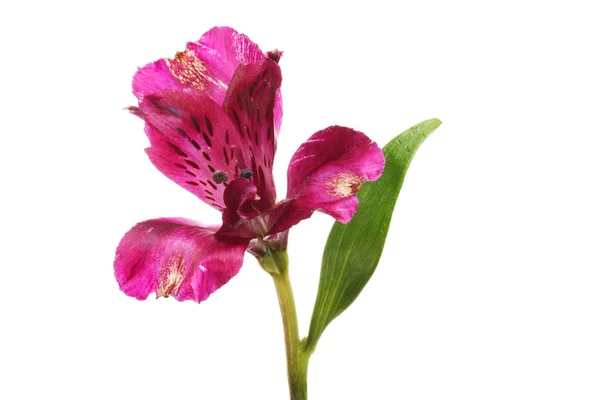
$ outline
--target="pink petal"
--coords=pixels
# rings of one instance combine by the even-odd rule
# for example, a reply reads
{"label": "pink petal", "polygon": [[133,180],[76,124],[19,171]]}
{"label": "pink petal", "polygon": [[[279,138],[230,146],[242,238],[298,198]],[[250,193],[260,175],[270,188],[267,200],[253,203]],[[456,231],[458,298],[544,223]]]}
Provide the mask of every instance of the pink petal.
{"label": "pink petal", "polygon": [[[222,105],[231,81],[239,65],[246,65],[264,59],[266,56],[255,43],[250,40],[246,35],[240,34],[230,27],[214,27],[203,35],[201,39],[195,42],[189,42],[183,52],[177,52],[174,58],[164,58],[140,68],[134,76],[132,84],[134,94],[141,100],[146,96],[160,91],[172,89],[187,89],[202,92],[214,100],[217,104]],[[274,115],[275,134],[279,134],[282,118],[282,100],[280,90],[277,88]],[[277,50],[277,60],[284,53]]]}
{"label": "pink petal", "polygon": [[175,58],[165,58],[149,64],[139,70],[134,77],[132,86],[134,93],[140,100],[145,96],[167,89],[186,88],[197,90],[209,95],[213,100],[222,105],[230,82],[237,68],[241,64],[245,65],[265,58],[265,54],[261,51],[259,47],[246,36],[238,33],[230,27],[214,27],[203,35],[199,41],[187,43],[185,51],[176,53]]}
{"label": "pink petal", "polygon": [[314,134],[296,151],[288,168],[288,199],[276,205],[268,216],[271,234],[285,230],[309,216],[316,210],[329,214],[341,222],[347,223],[356,211],[358,204],[356,193],[363,182],[377,180],[383,171],[385,160],[382,150],[363,133],[344,127],[332,126]]}
{"label": "pink petal", "polygon": [[[132,113],[144,119],[146,123],[146,132],[152,145],[146,151],[152,162],[160,171],[179,185],[193,193],[208,204],[222,211],[225,207],[223,200],[224,191],[229,182],[239,176],[243,168],[236,159],[244,155],[238,151],[246,146],[246,139],[241,137],[224,112],[213,100],[198,92],[186,90],[169,90],[145,97],[140,106],[131,108]],[[217,179],[214,174],[220,174],[223,179]]]}
{"label": "pink petal", "polygon": [[229,27],[214,27],[203,35],[199,41],[187,44],[186,49],[191,51],[195,54],[197,58],[209,73],[211,78],[209,82],[212,83],[209,90],[214,100],[219,104],[223,104],[224,99],[229,85],[236,70],[240,64],[245,65],[264,59],[265,55],[258,46],[245,35],[241,34]]}
{"label": "pink petal", "polygon": [[242,219],[247,220],[256,216],[260,213],[254,205],[258,199],[257,194],[257,188],[247,179],[241,178],[237,178],[226,188],[224,195],[224,201],[227,209],[223,212],[223,226],[219,232],[235,230],[235,225]]}
{"label": "pink petal", "polygon": [[276,234],[287,230],[301,221],[310,217],[314,210],[309,207],[306,207],[294,199],[286,199],[276,204],[275,206],[258,216],[262,220],[268,235]]}
{"label": "pink petal", "polygon": [[132,83],[133,93],[141,100],[144,96],[153,94],[162,90],[175,89],[182,89],[187,87],[172,75],[166,63],[167,59],[161,59],[155,62],[150,63],[143,67],[138,69],[137,73],[134,75]]}
{"label": "pink petal", "polygon": [[242,265],[244,253],[248,244],[248,239],[226,238],[215,235],[215,229],[203,226],[193,221],[182,219],[166,219],[147,220],[134,226],[122,239],[117,249],[114,265],[116,278],[122,291],[128,295],[141,300],[146,299],[150,293],[156,292],[157,296],[172,296],[180,301],[189,300],[201,302],[236,275]]}
{"label": "pink petal", "polygon": [[256,205],[261,211],[269,208],[275,203],[276,195],[272,174],[273,161],[276,147],[276,137],[274,129],[275,109],[277,102],[277,91],[281,84],[281,72],[278,64],[268,58],[253,63],[239,66],[231,82],[224,104],[225,111],[229,116],[244,142],[243,152],[245,167],[253,171],[252,181],[258,189],[259,200]]}
{"label": "pink petal", "polygon": [[275,107],[274,112],[274,119],[275,133],[277,137],[279,133],[282,121],[283,113],[283,102],[280,90],[279,88],[276,93]]}

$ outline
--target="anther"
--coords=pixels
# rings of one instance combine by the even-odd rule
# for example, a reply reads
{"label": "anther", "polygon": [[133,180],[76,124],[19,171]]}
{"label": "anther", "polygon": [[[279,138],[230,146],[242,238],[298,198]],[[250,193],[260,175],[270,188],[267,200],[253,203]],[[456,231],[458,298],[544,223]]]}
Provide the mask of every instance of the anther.
{"label": "anther", "polygon": [[242,178],[249,179],[252,177],[253,173],[252,169],[246,168],[242,170],[240,175]]}
{"label": "anther", "polygon": [[226,172],[221,170],[216,170],[213,174],[213,180],[218,184],[225,182],[228,180],[228,177]]}

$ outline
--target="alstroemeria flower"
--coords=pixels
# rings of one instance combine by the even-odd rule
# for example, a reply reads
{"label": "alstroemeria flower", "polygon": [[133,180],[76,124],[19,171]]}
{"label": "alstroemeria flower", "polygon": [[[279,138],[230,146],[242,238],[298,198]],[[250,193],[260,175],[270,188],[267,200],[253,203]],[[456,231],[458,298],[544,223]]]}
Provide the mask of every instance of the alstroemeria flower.
{"label": "alstroemeria flower", "polygon": [[264,53],[248,38],[227,27],[216,27],[207,32],[198,42],[191,43],[173,59],[161,59],[140,69],[133,78],[133,90],[139,101],[138,107],[130,107],[131,112],[145,121],[145,130],[151,145],[146,151],[151,161],[163,174],[222,213],[222,227],[208,226],[178,217],[143,221],[127,232],[117,248],[114,266],[118,283],[125,294],[144,300],[151,293],[200,302],[232,278],[240,269],[245,251],[250,249],[256,256],[259,246],[319,210],[345,223],[350,220],[357,209],[358,201],[355,194],[363,182],[375,180],[381,175],[385,162],[382,150],[365,135],[349,128],[333,126],[315,133],[296,151],[289,165],[287,198],[277,203],[272,169],[282,112],[280,91],[281,73],[278,63],[281,52]]}

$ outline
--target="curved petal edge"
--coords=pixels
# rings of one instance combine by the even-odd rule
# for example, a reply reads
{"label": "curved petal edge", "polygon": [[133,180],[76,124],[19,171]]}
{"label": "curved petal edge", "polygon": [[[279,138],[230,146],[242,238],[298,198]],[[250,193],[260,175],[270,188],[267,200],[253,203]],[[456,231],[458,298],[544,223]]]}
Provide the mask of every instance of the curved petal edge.
{"label": "curved petal edge", "polygon": [[330,215],[342,223],[348,223],[358,208],[357,192],[364,182],[377,180],[381,176],[385,163],[385,158],[381,149],[363,133],[349,128],[338,126],[331,126],[312,135],[295,153],[288,168],[288,186],[287,199],[276,205],[272,213],[273,227],[270,233],[280,232],[309,217],[313,211],[320,211]]}
{"label": "curved petal edge", "polygon": [[117,247],[114,265],[115,276],[122,291],[126,294],[139,300],[145,300],[154,291],[157,297],[167,297],[172,296],[179,301],[192,300],[199,303],[230,280],[240,269],[248,243],[247,239],[221,237],[215,234],[217,228],[204,226],[196,222],[178,218],[163,218],[140,222],[126,233]]}

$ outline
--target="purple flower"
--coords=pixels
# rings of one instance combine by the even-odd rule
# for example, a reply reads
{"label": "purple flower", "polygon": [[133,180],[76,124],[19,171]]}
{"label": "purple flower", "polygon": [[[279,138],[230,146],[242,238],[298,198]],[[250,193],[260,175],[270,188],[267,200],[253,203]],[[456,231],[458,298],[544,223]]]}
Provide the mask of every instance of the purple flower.
{"label": "purple flower", "polygon": [[214,27],[197,42],[190,43],[172,59],[161,59],[138,70],[133,79],[133,91],[140,101],[138,107],[130,107],[130,111],[145,121],[145,130],[151,145],[146,151],[152,163],[165,175],[222,213],[222,226],[207,226],[182,218],[164,218],[141,222],[125,234],[117,249],[114,265],[116,278],[123,292],[140,300],[146,299],[150,293],[182,300],[202,301],[238,273],[246,249],[259,257],[272,242],[284,247],[288,229],[317,210],[328,214],[344,223],[350,220],[357,209],[358,201],[355,194],[363,182],[375,180],[381,175],[385,161],[382,150],[365,135],[349,128],[331,126],[312,135],[295,153],[288,168],[288,191],[286,200],[277,202],[272,170],[282,112],[280,88],[282,78],[278,63],[281,53],[276,51],[265,54],[247,37],[228,27]]}

